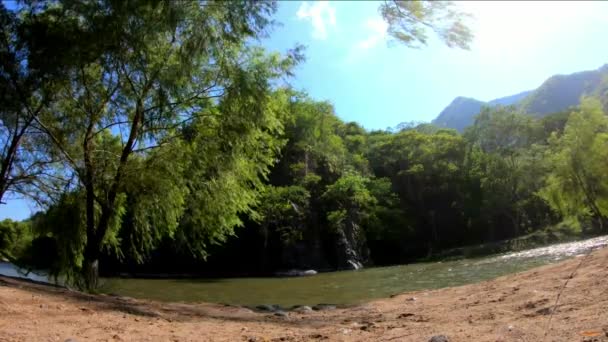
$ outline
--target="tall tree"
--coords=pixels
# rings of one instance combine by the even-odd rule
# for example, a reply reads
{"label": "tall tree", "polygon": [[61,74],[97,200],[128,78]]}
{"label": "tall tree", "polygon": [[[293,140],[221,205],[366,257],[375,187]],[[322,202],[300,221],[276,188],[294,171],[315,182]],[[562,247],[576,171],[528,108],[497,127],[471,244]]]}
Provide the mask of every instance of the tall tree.
{"label": "tall tree", "polygon": [[594,98],[584,98],[581,102],[580,110],[572,112],[569,117],[562,135],[554,134],[549,139],[551,153],[548,158],[550,172],[546,180],[545,187],[539,192],[541,197],[546,200],[549,205],[567,219],[573,219],[578,222],[592,219],[600,229],[606,228],[608,216],[608,182],[605,177],[608,163],[608,119],[604,113],[600,101]]}
{"label": "tall tree", "polygon": [[[122,221],[127,208],[127,188],[138,189],[142,181],[136,175],[162,155],[184,137],[190,124],[206,125],[205,118],[227,123],[233,131],[246,133],[255,128],[274,130],[266,126],[275,109],[269,106],[270,80],[285,76],[300,56],[297,51],[285,58],[278,55],[266,55],[260,50],[249,46],[247,42],[264,34],[277,4],[270,2],[241,2],[221,3],[196,1],[184,2],[112,1],[86,2],[59,1],[40,12],[30,11],[31,20],[51,31],[59,29],[64,33],[64,40],[77,42],[70,50],[76,65],[67,71],[70,82],[58,95],[59,99],[45,119],[45,131],[62,154],[82,187],[85,221],[81,232],[85,233],[83,272],[86,284],[90,289],[97,285],[99,255],[102,248]],[[160,195],[130,206],[136,212],[131,223],[141,231],[167,222],[164,214],[169,215],[171,228],[177,226],[180,197],[195,189],[191,186],[174,191],[177,197],[168,205],[177,207],[158,211],[158,216],[142,214],[154,209],[161,199]],[[169,186],[182,186],[171,182]]]}
{"label": "tall tree", "polygon": [[57,194],[66,181],[57,174],[53,174],[51,166],[59,161],[48,150],[39,121],[41,115],[48,107],[52,100],[54,90],[63,78],[60,72],[61,66],[52,63],[42,57],[40,51],[31,48],[24,38],[27,22],[15,11],[7,9],[4,3],[0,3],[0,205],[8,193],[9,194],[29,197],[40,202],[46,197],[37,195]]}

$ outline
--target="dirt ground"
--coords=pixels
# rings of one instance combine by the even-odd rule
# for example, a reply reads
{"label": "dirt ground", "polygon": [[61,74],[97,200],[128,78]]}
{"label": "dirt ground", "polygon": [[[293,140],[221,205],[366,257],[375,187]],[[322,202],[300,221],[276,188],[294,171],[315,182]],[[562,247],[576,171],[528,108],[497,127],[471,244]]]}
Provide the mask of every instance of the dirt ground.
{"label": "dirt ground", "polygon": [[[143,341],[428,341],[433,335],[446,335],[450,341],[608,341],[608,247],[583,257],[480,283],[438,290],[410,292],[350,308],[296,313],[290,312],[284,317],[266,313],[257,313],[245,308],[206,304],[164,303],[101,295],[92,295],[0,277],[0,341]],[[555,310],[556,297],[562,288],[561,296]]]}

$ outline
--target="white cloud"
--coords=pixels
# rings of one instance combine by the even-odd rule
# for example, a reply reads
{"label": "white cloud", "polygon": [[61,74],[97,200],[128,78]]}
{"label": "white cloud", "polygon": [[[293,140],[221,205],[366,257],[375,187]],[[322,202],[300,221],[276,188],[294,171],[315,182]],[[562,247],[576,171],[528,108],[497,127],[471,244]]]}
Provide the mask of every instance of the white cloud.
{"label": "white cloud", "polygon": [[357,42],[356,47],[363,49],[369,49],[375,47],[379,42],[384,41],[387,34],[388,25],[383,19],[379,17],[368,19],[365,23],[365,27],[370,33],[366,39]]}
{"label": "white cloud", "polygon": [[328,26],[336,26],[335,9],[328,1],[319,1],[315,2],[310,6],[308,2],[304,1],[299,8],[296,14],[298,19],[303,20],[310,21],[313,27],[313,38],[322,40],[326,39],[328,34],[327,31]]}
{"label": "white cloud", "polygon": [[377,16],[377,17],[368,18],[363,24],[364,30],[362,35],[366,38],[356,41],[350,48],[346,56],[345,63],[348,64],[352,64],[362,60],[366,55],[370,53],[372,49],[385,42],[386,41],[388,25],[381,17]]}

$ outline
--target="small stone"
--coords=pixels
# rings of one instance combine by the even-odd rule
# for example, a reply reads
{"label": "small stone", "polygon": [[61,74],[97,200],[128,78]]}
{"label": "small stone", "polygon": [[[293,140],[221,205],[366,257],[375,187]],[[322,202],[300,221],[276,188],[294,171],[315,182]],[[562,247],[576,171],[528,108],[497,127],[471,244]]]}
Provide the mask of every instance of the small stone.
{"label": "small stone", "polygon": [[331,304],[318,304],[312,307],[312,309],[316,311],[327,310],[332,310],[336,309],[336,306]]}
{"label": "small stone", "polygon": [[402,313],[397,316],[398,319],[406,318],[416,316],[412,313]]}
{"label": "small stone", "polygon": [[411,297],[406,300],[408,301],[415,301],[418,299],[415,297]]}
{"label": "small stone", "polygon": [[293,308],[293,312],[294,311],[301,313],[304,313],[313,311],[313,309],[309,306],[297,306]]}
{"label": "small stone", "polygon": [[282,317],[286,317],[289,315],[286,312],[282,311],[278,311],[274,313],[275,316]]}
{"label": "small stone", "polygon": [[274,307],[271,305],[266,304],[262,304],[255,307],[257,309],[261,311],[268,311],[270,312],[275,311]]}
{"label": "small stone", "polygon": [[449,340],[447,336],[443,335],[437,335],[430,338],[429,342],[449,342]]}

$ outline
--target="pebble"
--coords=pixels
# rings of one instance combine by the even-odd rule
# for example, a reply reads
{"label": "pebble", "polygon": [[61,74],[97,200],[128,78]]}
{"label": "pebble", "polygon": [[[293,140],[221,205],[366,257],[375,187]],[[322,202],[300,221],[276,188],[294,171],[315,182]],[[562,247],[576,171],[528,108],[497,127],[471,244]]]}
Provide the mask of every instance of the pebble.
{"label": "pebble", "polygon": [[327,304],[318,304],[312,307],[312,309],[316,311],[327,310],[332,310],[336,309],[336,307],[335,305]]}
{"label": "pebble", "polygon": [[310,312],[314,310],[309,306],[296,306],[298,307],[294,307],[293,310],[294,311],[301,313]]}
{"label": "pebble", "polygon": [[430,338],[429,342],[449,342],[449,338],[447,336],[443,335],[437,335]]}

